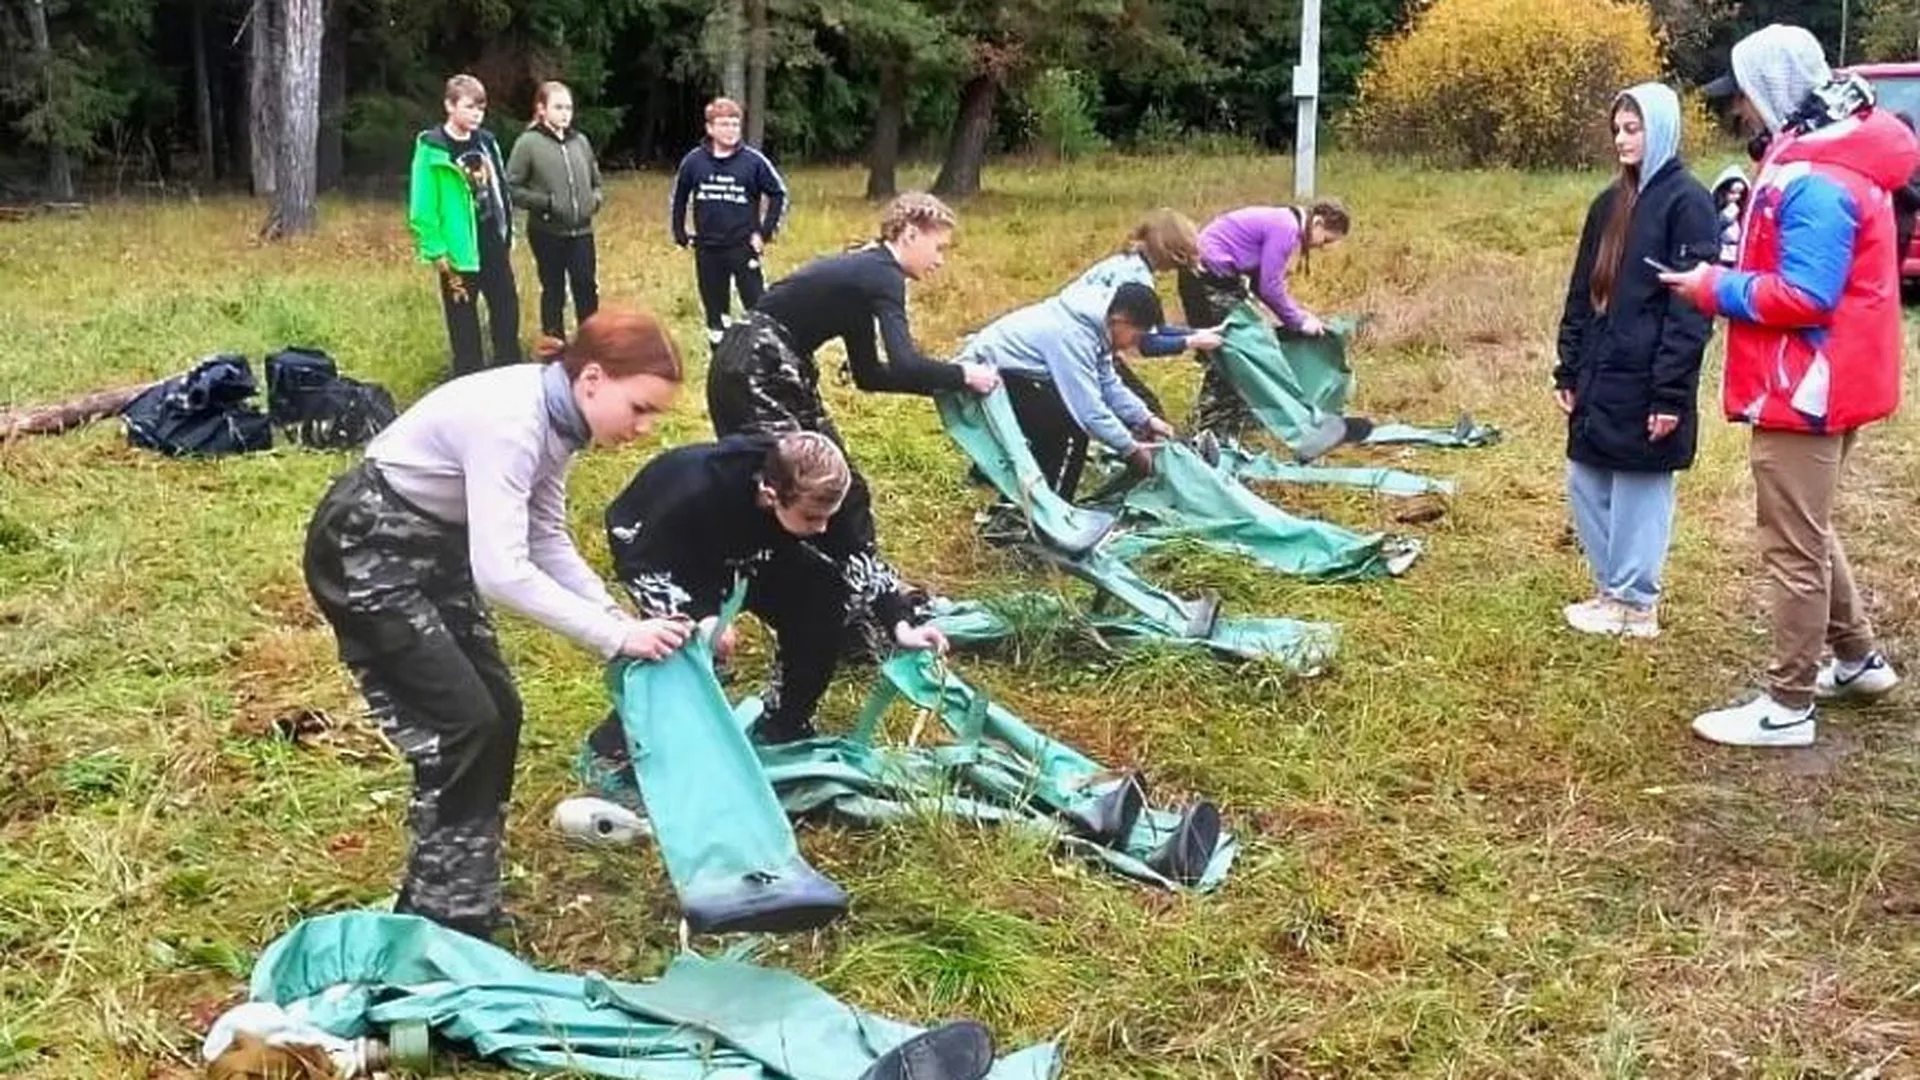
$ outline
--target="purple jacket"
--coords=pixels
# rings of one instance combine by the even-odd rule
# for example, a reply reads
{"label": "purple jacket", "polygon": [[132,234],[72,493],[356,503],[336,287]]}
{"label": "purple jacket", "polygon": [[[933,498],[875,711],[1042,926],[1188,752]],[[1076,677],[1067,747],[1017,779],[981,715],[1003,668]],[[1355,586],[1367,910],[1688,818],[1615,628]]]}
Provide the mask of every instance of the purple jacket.
{"label": "purple jacket", "polygon": [[1198,245],[1201,266],[1210,273],[1226,276],[1253,275],[1258,296],[1290,328],[1298,328],[1306,314],[1288,293],[1286,282],[1287,265],[1301,243],[1300,220],[1292,208],[1259,206],[1237,209],[1214,218],[1199,232]]}

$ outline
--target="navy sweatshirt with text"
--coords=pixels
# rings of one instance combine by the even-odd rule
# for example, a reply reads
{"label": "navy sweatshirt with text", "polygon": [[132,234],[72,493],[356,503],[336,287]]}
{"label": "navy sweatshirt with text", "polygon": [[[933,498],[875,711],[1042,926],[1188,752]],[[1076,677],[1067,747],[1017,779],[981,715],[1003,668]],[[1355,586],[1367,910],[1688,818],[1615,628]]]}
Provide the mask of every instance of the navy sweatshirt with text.
{"label": "navy sweatshirt with text", "polygon": [[[705,141],[688,153],[681,163],[672,194],[671,225],[675,243],[685,247],[690,241],[686,226],[687,203],[692,202],[694,222],[692,243],[701,248],[743,247],[755,231],[765,240],[771,240],[785,210],[788,195],[784,179],[765,154],[743,143],[727,156],[717,156]],[[765,214],[762,218],[762,197],[766,200]]]}

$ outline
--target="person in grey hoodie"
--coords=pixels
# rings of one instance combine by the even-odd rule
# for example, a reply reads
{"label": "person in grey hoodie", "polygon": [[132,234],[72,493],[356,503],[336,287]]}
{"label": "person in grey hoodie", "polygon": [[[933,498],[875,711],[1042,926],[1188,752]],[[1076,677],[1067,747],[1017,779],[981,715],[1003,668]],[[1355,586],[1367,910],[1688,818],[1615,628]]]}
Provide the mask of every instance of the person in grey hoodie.
{"label": "person in grey hoodie", "polygon": [[1115,369],[1119,352],[1135,349],[1165,321],[1161,302],[1149,286],[1130,280],[1110,289],[1097,285],[1071,286],[1060,295],[1000,317],[967,342],[957,359],[993,367],[1003,378],[1016,419],[1044,476],[1063,497],[1071,501],[1083,470],[1090,435],[1127,461],[1138,474],[1152,473],[1152,456],[1142,440],[1173,437],[1176,431],[1127,387]]}
{"label": "person in grey hoodie", "polygon": [[595,244],[592,221],[603,201],[601,174],[589,139],[573,127],[574,104],[568,86],[551,80],[542,84],[536,94],[534,120],[515,142],[508,163],[508,178],[514,202],[528,207],[528,234],[541,286],[541,333],[564,341],[566,288],[571,284],[577,322],[583,322],[598,309]]}

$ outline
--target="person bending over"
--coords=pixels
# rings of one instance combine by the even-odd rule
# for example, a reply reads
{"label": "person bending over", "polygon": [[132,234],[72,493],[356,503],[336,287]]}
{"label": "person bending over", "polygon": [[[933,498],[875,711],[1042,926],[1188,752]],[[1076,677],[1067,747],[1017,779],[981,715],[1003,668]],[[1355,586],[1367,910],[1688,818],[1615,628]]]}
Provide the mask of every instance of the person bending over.
{"label": "person bending over", "polygon": [[[845,651],[844,644],[857,625],[885,626],[897,648],[946,650],[945,636],[927,622],[918,593],[906,585],[878,551],[870,505],[838,445],[819,432],[741,435],[674,449],[648,462],[610,506],[605,519],[617,576],[645,616],[693,623],[717,615],[738,580],[746,585],[745,607],[772,631],[777,652],[756,738],[778,744],[813,736],[814,711]],[[625,740],[617,715],[611,715],[589,736],[587,779],[617,800],[638,806]],[[735,629],[730,626],[715,643],[716,658],[724,663],[735,647]]]}
{"label": "person bending over", "polygon": [[413,844],[395,912],[418,914],[475,937],[490,937],[502,921],[499,859],[523,714],[519,696],[482,597],[518,612],[589,648],[597,657],[661,658],[685,641],[686,627],[662,619],[638,620],[624,613],[580,555],[566,529],[565,480],[572,457],[590,444],[621,445],[646,433],[679,392],[683,372],[677,350],[661,324],[649,314],[603,310],[582,323],[573,344],[542,343],[550,363],[497,368],[451,380],[420,399],[369,443],[364,459],[334,481],[310,521],[304,552],[304,578],[381,728],[412,764],[415,788],[409,816]]}
{"label": "person bending over", "polygon": [[[1198,233],[1191,219],[1164,206],[1148,213],[1133,229],[1122,249],[1092,265],[1060,292],[1062,296],[1083,288],[1105,289],[1107,300],[1122,283],[1133,282],[1155,289],[1157,273],[1193,270],[1198,260]],[[1190,350],[1208,352],[1220,346],[1221,338],[1217,328],[1190,329],[1182,326],[1160,326],[1143,338],[1136,351],[1144,358],[1174,355]],[[1114,364],[1121,381],[1157,416],[1166,412],[1157,398],[1120,357]]]}
{"label": "person bending over", "polygon": [[1045,478],[1065,499],[1072,500],[1085,464],[1089,436],[1097,439],[1142,474],[1152,473],[1152,457],[1143,439],[1174,437],[1174,429],[1123,383],[1116,370],[1119,352],[1135,349],[1164,319],[1158,296],[1147,286],[1131,280],[1113,288],[1110,300],[1100,309],[1085,304],[1105,291],[1074,290],[1003,316],[981,331],[962,349],[961,360],[993,366],[1004,380],[1015,415]]}
{"label": "person bending over", "polygon": [[[830,339],[842,340],[852,382],[863,391],[930,395],[964,388],[983,395],[999,385],[993,370],[978,364],[949,364],[927,359],[914,343],[906,311],[906,281],[924,279],[942,266],[956,221],[954,213],[931,194],[909,193],[897,197],[883,213],[878,241],[854,251],[815,259],[773,286],[741,321],[729,326],[717,346],[707,384],[708,407],[717,437],[753,432],[819,431],[845,447],[822,402],[815,352]],[[876,325],[888,359],[882,363],[876,343]]]}
{"label": "person bending over", "polygon": [[[1179,273],[1179,294],[1186,318],[1196,325],[1213,326],[1223,323],[1230,311],[1251,294],[1257,295],[1286,329],[1314,337],[1324,332],[1323,321],[1293,300],[1286,283],[1294,255],[1334,246],[1350,232],[1350,217],[1340,202],[1325,199],[1308,206],[1252,206],[1230,211],[1210,221],[1200,232],[1198,266]],[[1253,415],[1218,364],[1208,364],[1190,425],[1196,432],[1210,431],[1220,438],[1236,438],[1255,422]]]}

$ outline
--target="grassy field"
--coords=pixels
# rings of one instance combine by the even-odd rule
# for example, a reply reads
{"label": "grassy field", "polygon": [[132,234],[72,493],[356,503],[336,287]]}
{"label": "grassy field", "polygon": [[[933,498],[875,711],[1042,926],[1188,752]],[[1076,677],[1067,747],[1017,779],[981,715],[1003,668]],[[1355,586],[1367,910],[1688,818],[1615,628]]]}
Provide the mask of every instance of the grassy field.
{"label": "grassy field", "polygon": [[[1558,620],[1585,581],[1565,532],[1560,420],[1547,391],[1554,322],[1581,215],[1600,178],[1418,172],[1335,157],[1322,183],[1356,210],[1357,234],[1296,281],[1316,309],[1377,316],[1357,350],[1361,406],[1377,415],[1448,424],[1461,409],[1506,429],[1505,443],[1483,451],[1340,455],[1459,478],[1462,490],[1440,521],[1401,526],[1386,501],[1277,489],[1276,501],[1354,525],[1416,532],[1429,550],[1404,580],[1313,587],[1220,559],[1181,562],[1171,581],[1221,589],[1231,612],[1325,618],[1345,627],[1339,663],[1312,681],[1182,656],[967,661],[965,671],[1027,716],[1113,763],[1139,763],[1166,797],[1199,792],[1219,800],[1246,848],[1223,892],[1201,900],[1157,895],[998,834],[926,823],[873,834],[809,829],[805,850],[856,897],[853,917],[772,954],[853,1002],[909,1020],[977,1015],[1009,1045],[1061,1035],[1071,1077],[1920,1076],[1920,730],[1910,693],[1872,710],[1830,710],[1815,749],[1788,753],[1729,752],[1693,741],[1686,720],[1748,688],[1766,647],[1742,434],[1709,422],[1700,466],[1684,477],[1663,639],[1640,647],[1576,638]],[[0,1074],[40,1078],[187,1076],[207,1018],[237,998],[255,952],[302,916],[386,899],[403,855],[407,772],[368,722],[303,591],[297,548],[312,504],[349,457],[288,448],[240,460],[177,463],[128,449],[117,423],[0,448]],[[96,207],[82,217],[0,225],[0,402],[35,402],[184,369],[200,354],[310,342],[410,401],[441,377],[446,345],[430,277],[414,265],[396,204],[326,204],[319,237],[273,249],[249,241],[261,211],[238,200]],[[546,828],[576,742],[604,706],[596,665],[572,647],[509,617],[506,641],[529,707],[510,842],[510,897],[536,964],[644,978],[675,948],[675,909],[654,855],[564,848]],[[1286,196],[1286,159],[1160,160],[992,170],[992,193],[969,203],[947,270],[912,294],[916,330],[936,353],[996,313],[1040,297],[1114,246],[1141,209],[1164,202],[1195,215]],[[924,399],[868,397],[830,380],[829,403],[876,488],[883,546],[914,578],[957,596],[1033,584],[1029,572],[972,533],[978,499]],[[1920,495],[1920,427],[1911,411],[1869,435],[1847,486],[1843,525],[1895,660],[1920,669],[1914,510]],[[667,313],[690,356],[702,356],[690,261],[666,240],[661,175],[616,180],[600,238],[603,294]],[[799,171],[793,223],[769,258],[775,275],[871,231],[852,171]],[[598,513],[647,454],[707,433],[696,385],[655,445],[586,458],[573,483],[574,519],[591,559],[604,559]],[[1179,417],[1198,383],[1190,363],[1145,365]],[[822,722],[846,724],[866,676],[839,684]],[[275,722],[314,713],[298,741],[274,737]],[[531,326],[535,288],[521,248],[523,302]]]}

